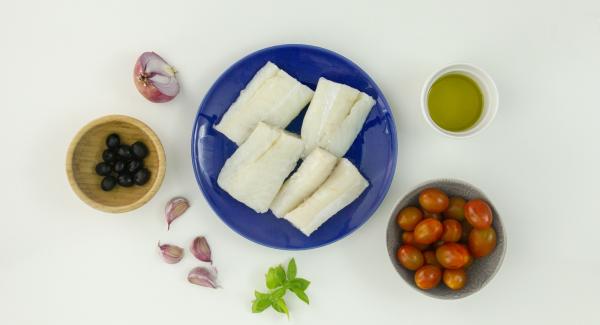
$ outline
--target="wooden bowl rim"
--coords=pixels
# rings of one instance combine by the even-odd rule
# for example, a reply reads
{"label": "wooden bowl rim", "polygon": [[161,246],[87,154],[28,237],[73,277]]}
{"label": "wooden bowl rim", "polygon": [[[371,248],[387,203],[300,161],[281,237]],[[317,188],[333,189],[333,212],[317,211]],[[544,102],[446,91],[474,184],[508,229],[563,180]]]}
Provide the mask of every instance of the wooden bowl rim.
{"label": "wooden bowl rim", "polygon": [[[157,193],[163,181],[166,168],[166,159],[163,146],[159,138],[149,126],[137,119],[129,116],[116,114],[118,115],[109,115],[98,118],[91,121],[79,130],[71,142],[68,148],[66,162],[66,170],[69,182],[72,189],[81,200],[90,206],[98,210],[111,213],[121,213],[130,211],[138,208],[145,204]],[[156,148],[158,158],[157,173],[156,179],[144,195],[134,202],[125,205],[117,206],[109,206],[97,202],[84,193],[77,182],[72,168],[74,151],[77,146],[85,134],[99,125],[112,122],[122,122],[131,124],[137,127],[149,137],[152,143]]]}

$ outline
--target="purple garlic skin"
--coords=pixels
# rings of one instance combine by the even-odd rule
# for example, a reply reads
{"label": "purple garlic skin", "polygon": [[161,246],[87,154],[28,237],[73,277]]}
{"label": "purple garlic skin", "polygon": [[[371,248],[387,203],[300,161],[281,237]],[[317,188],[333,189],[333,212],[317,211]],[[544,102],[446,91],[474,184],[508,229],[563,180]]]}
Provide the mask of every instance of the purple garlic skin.
{"label": "purple garlic skin", "polygon": [[209,267],[197,267],[191,270],[188,275],[188,281],[193,284],[210,288],[216,288],[221,287],[217,283],[217,269],[211,266]]}
{"label": "purple garlic skin", "polygon": [[177,245],[163,244],[161,245],[159,241],[158,246],[162,257],[165,262],[171,264],[175,264],[181,261],[184,255],[184,251],[181,247],[175,246]]}
{"label": "purple garlic skin", "polygon": [[188,209],[190,205],[187,199],[180,197],[175,197],[168,202],[165,208],[165,216],[168,227],[168,231],[170,228],[170,224],[184,213]]}
{"label": "purple garlic skin", "polygon": [[194,256],[201,261],[208,262],[212,264],[211,251],[209,244],[204,236],[197,236],[193,241],[190,248],[191,251]]}

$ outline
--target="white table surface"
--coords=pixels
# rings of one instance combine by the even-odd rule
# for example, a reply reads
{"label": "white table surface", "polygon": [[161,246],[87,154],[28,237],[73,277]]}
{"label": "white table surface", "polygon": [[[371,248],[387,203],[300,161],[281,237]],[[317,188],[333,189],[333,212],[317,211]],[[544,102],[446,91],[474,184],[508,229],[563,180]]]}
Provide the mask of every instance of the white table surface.
{"label": "white table surface", "polygon": [[[5,1],[0,4],[0,57],[2,61],[0,139],[1,200],[0,231],[0,324],[362,324],[366,323],[433,324],[599,324],[600,256],[599,144],[600,1],[390,1],[386,2],[318,1],[115,1]],[[308,43],[332,49],[355,61],[375,79],[391,104],[397,125],[399,154],[396,174],[386,199],[372,218],[358,231],[343,240],[319,249],[300,252],[279,251],[259,246],[234,233],[209,208],[194,179],[190,157],[190,135],[198,104],[214,80],[234,61],[254,50],[280,43]],[[438,301],[414,291],[393,271],[385,247],[385,226],[395,201],[414,186],[426,180],[446,177],[463,179],[483,189],[501,212],[508,234],[508,250],[501,271],[483,291],[460,301]],[[114,112],[141,118],[155,130],[165,146],[168,162],[166,178],[155,199],[134,212],[111,216],[82,204],[69,187],[64,170],[66,148],[77,130],[90,120]],[[456,61],[478,64],[494,77],[500,93],[500,110],[492,125],[477,137],[455,141],[438,134],[426,124],[420,113],[419,94],[423,81],[437,68]],[[254,288],[264,289],[263,275],[268,267],[293,257],[298,261],[299,274],[311,280],[309,307],[289,296],[290,321],[271,311],[252,315],[250,308]],[[182,92],[168,104],[151,104],[137,93],[130,77],[136,56],[147,50],[157,51],[178,68]],[[167,265],[157,256],[156,241],[161,240],[186,245],[197,234],[205,234],[211,242],[223,289],[215,291],[191,285],[186,280],[187,271],[196,264],[190,256],[178,265]],[[162,212],[166,201],[177,194],[190,198],[193,207],[166,233]]]}

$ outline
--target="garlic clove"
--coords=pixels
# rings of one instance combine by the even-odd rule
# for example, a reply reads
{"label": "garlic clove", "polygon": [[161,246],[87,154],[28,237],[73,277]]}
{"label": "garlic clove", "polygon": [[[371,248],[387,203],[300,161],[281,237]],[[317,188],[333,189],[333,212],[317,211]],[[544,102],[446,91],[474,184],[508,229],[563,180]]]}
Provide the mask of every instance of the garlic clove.
{"label": "garlic clove", "polygon": [[167,223],[169,230],[170,228],[170,224],[176,219],[182,215],[190,206],[188,200],[182,197],[175,197],[168,202],[165,209],[165,216]]}
{"label": "garlic clove", "polygon": [[191,245],[190,250],[195,257],[201,261],[208,262],[212,264],[211,251],[209,244],[204,236],[197,236],[193,241]]}
{"label": "garlic clove", "polygon": [[161,255],[166,263],[173,264],[180,262],[184,255],[184,250],[176,245],[164,244],[161,245],[159,241],[158,245]]}
{"label": "garlic clove", "polygon": [[189,272],[188,277],[188,281],[193,284],[211,288],[216,288],[221,287],[217,283],[217,269],[211,266],[209,267],[196,267]]}

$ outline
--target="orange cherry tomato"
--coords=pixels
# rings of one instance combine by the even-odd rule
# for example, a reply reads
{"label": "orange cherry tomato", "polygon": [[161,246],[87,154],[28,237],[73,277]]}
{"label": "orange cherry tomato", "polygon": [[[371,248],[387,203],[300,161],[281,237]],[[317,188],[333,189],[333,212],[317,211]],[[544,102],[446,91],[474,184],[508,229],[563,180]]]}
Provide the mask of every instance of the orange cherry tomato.
{"label": "orange cherry tomato", "polygon": [[462,228],[461,223],[454,219],[447,219],[442,222],[443,226],[443,232],[441,240],[445,242],[458,242],[461,238],[462,232]]}
{"label": "orange cherry tomato", "polygon": [[442,245],[436,249],[436,257],[438,261],[444,268],[451,269],[458,269],[464,267],[469,261],[469,256],[470,254],[467,247],[465,245],[451,242]]}
{"label": "orange cherry tomato", "polygon": [[422,253],[424,257],[425,263],[426,264],[431,265],[435,265],[439,267],[441,267],[441,266],[437,260],[435,252],[432,250],[427,250]]}
{"label": "orange cherry tomato", "polygon": [[468,261],[463,268],[466,269],[468,268],[473,264],[474,258],[472,255],[469,255],[469,259]]}
{"label": "orange cherry tomato", "polygon": [[431,218],[426,218],[417,224],[414,230],[414,238],[416,243],[423,244],[429,244],[433,243],[441,238],[443,231],[443,226],[441,222],[435,219]]}
{"label": "orange cherry tomato", "polygon": [[445,269],[443,273],[443,281],[447,287],[453,290],[457,290],[462,289],[465,285],[467,281],[467,277],[466,272],[462,269],[454,269],[456,270],[449,269]]}
{"label": "orange cherry tomato", "polygon": [[442,274],[441,270],[438,266],[432,265],[424,265],[416,271],[414,276],[415,284],[421,289],[426,290],[431,289],[437,286],[441,280]]}
{"label": "orange cherry tomato", "polygon": [[449,204],[449,200],[446,194],[440,190],[435,188],[429,188],[422,191],[419,195],[419,203],[424,210],[434,213],[440,213],[447,209]]}
{"label": "orange cherry tomato", "polygon": [[468,241],[468,245],[470,250],[474,257],[478,258],[486,256],[490,254],[495,248],[497,239],[495,230],[491,227],[484,229],[472,229],[469,235]]}
{"label": "orange cherry tomato", "polygon": [[420,222],[423,217],[421,210],[415,207],[406,207],[399,212],[397,216],[397,223],[400,227],[402,229],[406,231],[413,231],[416,225]]}
{"label": "orange cherry tomato", "polygon": [[491,226],[493,220],[492,211],[489,205],[485,201],[478,199],[467,201],[464,207],[464,214],[466,219],[474,228],[481,229],[487,228]]}
{"label": "orange cherry tomato", "polygon": [[411,245],[406,245],[406,244],[399,247],[397,251],[397,258],[401,265],[410,270],[416,270],[421,267],[424,263],[424,259],[422,254],[420,250]]}
{"label": "orange cherry tomato", "polygon": [[450,197],[449,200],[449,205],[446,211],[444,211],[444,216],[447,218],[452,218],[457,220],[460,221],[464,220],[464,206],[466,202],[462,197]]}

